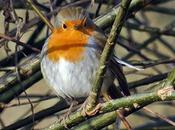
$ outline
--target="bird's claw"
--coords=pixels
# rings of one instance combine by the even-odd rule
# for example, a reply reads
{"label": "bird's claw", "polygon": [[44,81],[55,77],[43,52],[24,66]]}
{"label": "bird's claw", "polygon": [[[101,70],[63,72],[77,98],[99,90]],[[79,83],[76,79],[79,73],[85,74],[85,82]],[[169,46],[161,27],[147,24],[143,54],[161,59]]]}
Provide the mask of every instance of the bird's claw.
{"label": "bird's claw", "polygon": [[91,109],[93,110],[88,110],[83,108],[82,112],[80,113],[84,116],[87,116],[85,115],[89,116],[93,116],[98,113],[101,107],[101,104],[100,103],[96,105],[95,108]]}

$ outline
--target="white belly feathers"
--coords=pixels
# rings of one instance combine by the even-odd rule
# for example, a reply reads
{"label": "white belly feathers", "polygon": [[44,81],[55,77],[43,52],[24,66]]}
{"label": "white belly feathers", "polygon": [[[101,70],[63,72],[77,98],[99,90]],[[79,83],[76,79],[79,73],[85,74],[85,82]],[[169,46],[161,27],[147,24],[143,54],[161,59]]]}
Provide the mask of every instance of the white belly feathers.
{"label": "white belly feathers", "polygon": [[[64,98],[76,98],[87,97],[91,89],[92,84],[92,80],[94,79],[97,68],[99,63],[99,59],[96,54],[95,54],[97,50],[93,47],[86,47],[86,51],[84,53],[82,60],[76,63],[69,62],[62,58],[63,59],[59,59],[59,61],[55,63],[51,62],[45,54],[41,60],[41,69],[44,76],[44,77],[49,84],[51,86],[52,86],[58,96],[60,96]],[[92,39],[89,40],[90,45],[96,46],[95,45],[94,40]]]}

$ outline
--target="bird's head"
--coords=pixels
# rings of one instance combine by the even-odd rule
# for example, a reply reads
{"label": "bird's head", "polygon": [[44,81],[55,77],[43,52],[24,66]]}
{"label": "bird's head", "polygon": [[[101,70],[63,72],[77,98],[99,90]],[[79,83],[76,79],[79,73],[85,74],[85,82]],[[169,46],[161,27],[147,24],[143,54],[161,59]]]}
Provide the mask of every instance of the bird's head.
{"label": "bird's head", "polygon": [[59,11],[57,16],[56,19],[55,27],[53,33],[49,36],[47,48],[48,58],[54,62],[58,61],[61,58],[63,58],[72,62],[73,62],[77,61],[81,59],[81,56],[85,50],[85,47],[88,43],[89,39],[92,35],[95,28],[95,25],[89,17],[88,13],[83,9],[80,7],[67,7],[69,8],[62,9]]}

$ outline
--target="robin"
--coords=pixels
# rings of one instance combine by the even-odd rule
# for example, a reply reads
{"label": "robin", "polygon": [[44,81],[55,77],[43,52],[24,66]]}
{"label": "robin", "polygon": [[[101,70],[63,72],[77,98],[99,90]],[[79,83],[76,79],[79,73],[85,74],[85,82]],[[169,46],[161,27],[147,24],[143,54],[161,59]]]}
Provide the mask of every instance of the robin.
{"label": "robin", "polygon": [[[95,77],[96,71],[99,65],[100,56],[104,47],[106,41],[106,37],[102,31],[98,28],[90,18],[88,14],[85,10],[80,7],[71,7],[60,10],[57,16],[57,21],[54,29],[52,33],[48,38],[44,45],[41,53],[42,57],[41,62],[41,68],[44,79],[48,82],[51,87],[55,91],[56,95],[61,97],[69,101],[75,100],[81,98],[86,98],[91,90],[92,84]],[[118,62],[116,62],[116,59],[113,55],[108,63],[108,68],[104,77],[104,81],[102,87],[101,94],[106,96],[109,88],[113,83],[116,75],[119,80],[120,78],[119,83],[125,95],[129,95],[129,91],[127,87],[126,80],[119,66]]]}

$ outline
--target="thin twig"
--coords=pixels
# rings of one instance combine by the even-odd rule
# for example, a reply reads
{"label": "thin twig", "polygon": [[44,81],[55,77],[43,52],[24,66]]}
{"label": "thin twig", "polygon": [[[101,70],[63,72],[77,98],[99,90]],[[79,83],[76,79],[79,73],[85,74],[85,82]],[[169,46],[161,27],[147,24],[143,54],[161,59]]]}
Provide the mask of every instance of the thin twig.
{"label": "thin twig", "polygon": [[[141,46],[135,47],[139,50],[144,49],[150,44],[157,39],[161,37],[161,35],[157,34],[153,34],[155,35],[149,35],[151,36],[140,45]],[[165,26],[164,27],[162,30],[162,32],[166,32],[170,30],[174,27],[175,21],[174,23],[175,20],[172,21],[168,24]],[[132,52],[128,54],[122,59],[126,60],[130,58],[134,55],[136,55]]]}
{"label": "thin twig", "polygon": [[36,52],[40,52],[40,50],[28,44],[22,43],[24,42],[19,41],[14,37],[10,37],[6,35],[0,33],[0,37],[10,41],[12,41],[19,45],[27,48],[32,50]]}
{"label": "thin twig", "polygon": [[130,61],[130,62],[132,65],[141,66],[145,68],[153,67],[154,66],[164,64],[168,64],[175,63],[175,59],[173,58],[169,59],[165,59],[161,60],[162,59],[158,60],[154,60],[140,61]]}
{"label": "thin twig", "polygon": [[[31,102],[32,104],[36,103],[40,103],[42,101],[53,99],[49,97],[45,97],[34,101],[30,101],[30,103],[28,101],[27,102],[23,102],[19,104],[14,103],[16,104],[8,104],[3,107],[5,108],[17,107],[30,104]],[[26,99],[26,94],[25,97]],[[29,97],[29,96],[28,95],[28,97]],[[57,97],[56,96],[56,98],[57,98]]]}
{"label": "thin twig", "polygon": [[175,128],[175,122],[169,119],[164,115],[157,113],[159,112],[154,112],[148,108],[147,107],[143,107],[143,111],[144,110],[160,118],[170,124],[174,126]]}
{"label": "thin twig", "polygon": [[137,24],[129,22],[126,22],[125,27],[137,30],[139,31],[143,31],[153,34],[165,35],[174,37],[175,35],[175,31],[173,30],[164,31],[160,29],[159,28],[146,26],[142,24]]}
{"label": "thin twig", "polygon": [[119,117],[122,121],[125,126],[128,130],[132,130],[132,128],[128,121],[127,120],[121,113],[122,112],[117,111],[117,116],[119,116]]}
{"label": "thin twig", "polygon": [[27,0],[30,5],[33,9],[43,21],[50,29],[52,32],[54,28],[53,26],[50,22],[44,15],[40,10],[39,12],[39,10],[34,4],[32,1],[33,0]]}

